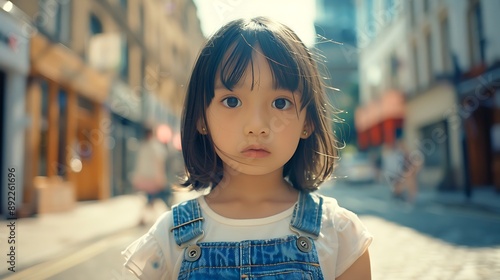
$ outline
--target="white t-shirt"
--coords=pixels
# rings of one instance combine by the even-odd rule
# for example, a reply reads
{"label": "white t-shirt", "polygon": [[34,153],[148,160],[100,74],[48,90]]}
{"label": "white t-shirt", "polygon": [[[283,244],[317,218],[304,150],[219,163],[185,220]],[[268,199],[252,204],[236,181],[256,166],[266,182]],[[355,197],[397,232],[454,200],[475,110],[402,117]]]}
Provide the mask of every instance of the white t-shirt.
{"label": "white t-shirt", "polygon": [[[344,272],[362,255],[371,243],[373,237],[355,214],[339,206],[334,198],[324,197],[321,228],[320,234],[315,243],[321,268],[325,279],[334,279]],[[122,253],[126,260],[125,267],[140,279],[176,279],[183,259],[183,249],[178,246],[170,229],[173,225],[172,211],[168,211],[162,215],[147,233],[127,247]],[[257,219],[229,219],[217,214],[209,208],[203,196],[198,198],[204,219],[203,226],[205,234],[201,242],[237,242],[245,240],[255,240],[277,238],[293,234],[289,227],[293,212],[294,206],[280,213],[269,217]]]}

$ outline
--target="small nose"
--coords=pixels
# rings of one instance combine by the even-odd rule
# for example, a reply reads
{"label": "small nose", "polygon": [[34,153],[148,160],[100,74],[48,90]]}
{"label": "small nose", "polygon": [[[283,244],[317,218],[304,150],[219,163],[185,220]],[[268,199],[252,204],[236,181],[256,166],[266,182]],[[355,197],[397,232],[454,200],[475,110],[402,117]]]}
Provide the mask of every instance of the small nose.
{"label": "small nose", "polygon": [[266,128],[264,127],[260,129],[254,129],[256,130],[250,129],[249,130],[245,132],[245,134],[250,135],[268,135],[269,133],[269,128]]}
{"label": "small nose", "polygon": [[257,136],[260,135],[264,136],[269,134],[270,132],[269,121],[269,116],[267,116],[263,110],[259,109],[255,110],[253,110],[248,114],[244,128],[244,131],[245,135],[253,135]]}

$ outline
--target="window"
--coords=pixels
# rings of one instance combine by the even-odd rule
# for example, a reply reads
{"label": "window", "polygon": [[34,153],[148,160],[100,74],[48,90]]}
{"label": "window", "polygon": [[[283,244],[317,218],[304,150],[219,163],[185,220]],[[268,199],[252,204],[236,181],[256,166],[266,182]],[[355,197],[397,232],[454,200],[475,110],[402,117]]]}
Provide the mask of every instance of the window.
{"label": "window", "polygon": [[374,15],[374,9],[373,0],[366,0],[366,26],[366,32],[369,38],[374,38],[376,34],[376,27]]}
{"label": "window", "polygon": [[67,103],[68,103],[67,96],[67,92],[63,89],[59,89],[58,95],[59,111],[59,121],[58,148],[57,171],[57,175],[63,178],[66,178],[68,173],[67,150],[66,136],[67,134],[67,120],[68,116]]}
{"label": "window", "polygon": [[430,9],[430,4],[429,0],[424,0],[423,3],[423,11],[425,14],[429,13]]}
{"label": "window", "polygon": [[410,26],[413,27],[416,25],[416,16],[415,1],[411,0],[408,3],[409,14],[410,22]]}
{"label": "window", "polygon": [[450,37],[449,22],[448,17],[444,17],[440,22],[441,44],[441,54],[443,66],[443,71],[447,73],[451,72],[452,70],[451,54],[450,41]]}
{"label": "window", "polygon": [[100,20],[96,15],[92,14],[90,16],[90,28],[91,36],[94,35],[99,34],[103,32],[103,28],[102,24]]}
{"label": "window", "polygon": [[391,54],[389,59],[390,71],[390,86],[393,87],[398,87],[398,76],[400,64],[398,58],[395,53]]}
{"label": "window", "polygon": [[425,37],[425,44],[426,44],[425,48],[426,54],[426,71],[425,75],[427,79],[426,83],[430,83],[433,79],[433,55],[432,50],[433,52],[432,43],[432,33],[428,32]]}
{"label": "window", "polygon": [[40,132],[40,141],[39,158],[37,174],[39,176],[47,176],[48,172],[47,160],[48,156],[47,154],[48,150],[48,126],[49,104],[49,86],[46,80],[40,80],[41,98],[41,109]]}
{"label": "window", "polygon": [[124,39],[122,45],[122,54],[120,71],[120,75],[123,80],[124,81],[128,81],[129,75],[129,47],[127,39]]}
{"label": "window", "polygon": [[471,67],[473,67],[479,64],[484,61],[484,46],[485,42],[483,33],[482,22],[482,16],[480,2],[478,1],[470,1],[470,5],[468,13],[469,40],[469,53],[470,57]]}
{"label": "window", "polygon": [[415,43],[412,48],[413,63],[413,67],[415,82],[415,90],[417,91],[420,85],[420,75],[419,73],[420,65],[418,57],[418,51],[417,44]]}
{"label": "window", "polygon": [[126,10],[128,5],[128,0],[119,0],[119,2],[123,9]]}
{"label": "window", "polygon": [[427,152],[423,153],[425,158],[424,163],[426,167],[447,167],[448,164],[449,152],[448,122],[445,120],[430,124],[421,128],[420,131],[422,138],[420,139],[435,139],[437,135],[441,135],[441,140],[445,141],[434,141],[433,144],[434,144],[433,149],[429,149]]}
{"label": "window", "polygon": [[52,40],[55,41],[59,41],[63,43],[69,43],[70,35],[70,24],[71,12],[70,5],[71,1],[40,0],[39,3],[39,10],[34,19],[36,25],[38,29]]}

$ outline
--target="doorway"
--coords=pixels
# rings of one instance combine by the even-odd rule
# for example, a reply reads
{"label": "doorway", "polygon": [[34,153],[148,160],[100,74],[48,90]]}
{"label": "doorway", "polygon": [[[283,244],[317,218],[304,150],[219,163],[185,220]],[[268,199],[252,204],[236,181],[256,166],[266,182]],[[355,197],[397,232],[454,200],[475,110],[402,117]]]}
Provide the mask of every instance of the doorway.
{"label": "doorway", "polygon": [[97,153],[97,145],[100,143],[95,143],[95,138],[92,137],[96,130],[95,121],[91,113],[87,110],[79,108],[77,120],[77,128],[76,149],[79,159],[81,162],[81,171],[75,174],[75,179],[77,200],[98,200],[99,191],[99,176],[98,171],[99,165]]}

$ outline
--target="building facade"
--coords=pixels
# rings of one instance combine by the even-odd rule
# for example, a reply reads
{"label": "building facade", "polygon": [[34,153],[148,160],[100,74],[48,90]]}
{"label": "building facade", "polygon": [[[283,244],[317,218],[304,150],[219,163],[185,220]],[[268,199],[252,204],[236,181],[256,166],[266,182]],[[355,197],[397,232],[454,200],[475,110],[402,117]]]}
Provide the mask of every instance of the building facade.
{"label": "building facade", "polygon": [[355,145],[357,136],[356,131],[352,129],[354,126],[354,110],[358,103],[358,59],[356,29],[356,23],[355,0],[336,0],[332,1],[322,0],[316,0],[316,16],[315,25],[317,36],[315,48],[318,54],[318,65],[321,73],[326,79],[327,91],[331,103],[338,111],[337,117],[343,121],[337,122],[334,128],[340,141]]}
{"label": "building facade", "polygon": [[25,113],[25,102],[26,82],[29,71],[29,40],[24,36],[23,29],[26,22],[13,16],[7,11],[13,9],[13,6],[6,5],[4,9],[0,8],[0,122],[1,126],[0,133],[0,168],[0,178],[3,183],[0,189],[0,201],[2,202],[0,210],[5,216],[11,217],[12,205],[21,204],[22,198],[19,194],[23,192],[23,179],[22,175],[24,171],[23,155],[24,153],[25,129],[28,125],[28,121]]}
{"label": "building facade", "polygon": [[[416,157],[424,161],[419,180],[422,185],[440,189],[461,189],[493,185],[500,189],[498,182],[498,158],[495,148],[499,141],[494,127],[498,121],[498,103],[494,102],[498,97],[496,69],[500,60],[499,49],[499,39],[494,30],[500,22],[494,15],[500,11],[499,2],[488,0],[430,1],[358,0],[358,30],[362,30],[359,40],[364,40],[360,52],[360,89],[363,105],[358,109],[359,121],[356,126],[358,131],[366,141],[359,144],[367,148],[388,144],[393,139],[403,138]],[[398,92],[403,98],[398,115],[402,122],[390,128],[379,125],[389,119],[389,110],[376,104],[384,104],[388,92]],[[378,127],[379,133],[366,133]]]}
{"label": "building facade", "polygon": [[25,82],[25,114],[30,124],[25,126],[24,169],[22,175],[24,179],[20,210],[27,215],[40,211],[56,210],[64,206],[62,201],[106,199],[111,196],[130,192],[129,174],[133,166],[137,144],[141,138],[145,127],[169,126],[175,131],[183,100],[184,85],[198,50],[204,40],[193,2],[189,0],[158,1],[154,0],[105,0],[101,1],[43,0],[37,1],[19,0],[9,13],[14,17],[21,18],[30,24],[23,34],[29,42],[29,72]]}

